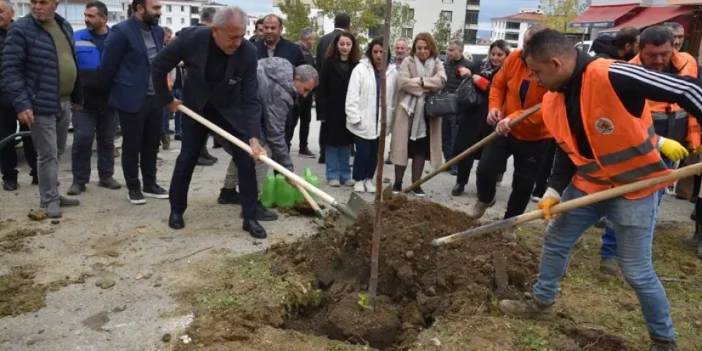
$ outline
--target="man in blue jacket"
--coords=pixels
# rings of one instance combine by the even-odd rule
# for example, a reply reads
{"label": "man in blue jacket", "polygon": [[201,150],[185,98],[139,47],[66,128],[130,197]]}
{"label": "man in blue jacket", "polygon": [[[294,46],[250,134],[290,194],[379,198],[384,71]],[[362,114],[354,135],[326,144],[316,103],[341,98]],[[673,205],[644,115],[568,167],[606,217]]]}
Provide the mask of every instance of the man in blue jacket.
{"label": "man in blue jacket", "polygon": [[82,109],[74,111],[73,116],[74,139],[72,149],[72,163],[73,183],[68,191],[68,195],[78,195],[85,190],[90,177],[90,167],[93,139],[97,138],[99,186],[114,190],[122,188],[113,177],[114,171],[114,145],[115,125],[116,121],[114,111],[107,104],[107,94],[100,70],[100,62],[104,44],[109,32],[107,24],[107,6],[100,1],[91,1],[86,4],[84,15],[86,28],[74,33],[76,55],[78,64],[79,75],[84,97]]}
{"label": "man in blue jacket", "polygon": [[[122,149],[122,165],[124,176],[128,189],[128,199],[133,204],[142,204],[146,202],[144,196],[161,199],[168,199],[168,192],[156,183],[156,164],[161,132],[162,105],[157,102],[151,76],[151,63],[163,46],[164,32],[158,25],[162,4],[157,0],[133,0],[130,8],[132,14],[130,18],[114,26],[106,40],[102,60],[102,72],[109,88],[108,105],[118,111],[123,138]],[[139,179],[139,168],[143,179],[143,189]]]}
{"label": "man in blue jacket", "polygon": [[73,32],[69,23],[55,12],[58,4],[57,0],[33,0],[31,6],[31,14],[19,19],[10,27],[3,51],[2,70],[2,83],[3,91],[11,100],[19,121],[31,128],[32,138],[38,154],[37,167],[41,207],[45,208],[49,217],[58,218],[62,216],[61,207],[80,205],[78,200],[66,198],[59,195],[58,188],[58,158],[65,149],[71,104],[79,104],[81,99],[76,61],[73,44]]}

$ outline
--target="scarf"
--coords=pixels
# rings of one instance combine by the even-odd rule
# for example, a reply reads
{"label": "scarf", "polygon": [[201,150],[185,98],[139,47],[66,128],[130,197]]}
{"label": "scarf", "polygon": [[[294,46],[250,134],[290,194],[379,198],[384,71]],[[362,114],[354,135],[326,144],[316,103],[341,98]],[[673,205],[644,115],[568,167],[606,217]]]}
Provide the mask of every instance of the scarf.
{"label": "scarf", "polygon": [[[425,94],[417,97],[410,94],[407,94],[403,99],[400,106],[406,111],[411,120],[410,139],[414,141],[427,137],[427,125],[424,114]],[[435,70],[436,62],[434,58],[429,58],[423,63],[414,55],[415,69],[416,67],[417,77],[422,77],[427,78],[433,76]]]}

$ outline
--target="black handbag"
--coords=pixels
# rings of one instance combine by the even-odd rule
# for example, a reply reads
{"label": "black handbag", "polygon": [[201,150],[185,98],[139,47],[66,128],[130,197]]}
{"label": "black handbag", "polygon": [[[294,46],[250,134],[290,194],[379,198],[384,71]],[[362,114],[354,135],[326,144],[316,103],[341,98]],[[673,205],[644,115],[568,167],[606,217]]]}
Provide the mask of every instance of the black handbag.
{"label": "black handbag", "polygon": [[456,90],[456,98],[459,111],[464,111],[469,109],[477,105],[481,102],[481,96],[477,91],[471,77],[466,77],[468,78],[463,79]]}
{"label": "black handbag", "polygon": [[459,110],[456,94],[452,94],[445,90],[442,90],[434,94],[425,96],[425,115],[433,118],[450,115],[458,114]]}

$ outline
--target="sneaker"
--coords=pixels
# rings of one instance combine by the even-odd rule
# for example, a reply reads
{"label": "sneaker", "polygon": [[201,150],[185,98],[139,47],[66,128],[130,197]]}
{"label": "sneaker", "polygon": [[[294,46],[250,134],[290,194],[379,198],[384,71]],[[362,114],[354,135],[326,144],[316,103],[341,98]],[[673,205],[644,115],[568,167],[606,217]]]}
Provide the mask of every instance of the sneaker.
{"label": "sneaker", "polygon": [[388,158],[386,160],[385,158],[384,164],[387,165],[392,165],[392,161]]}
{"label": "sneaker", "polygon": [[620,274],[620,269],[617,261],[616,258],[605,258],[600,261],[600,264],[599,269],[601,273],[608,275],[615,276],[619,276]]}
{"label": "sneaker", "polygon": [[376,187],[374,183],[373,179],[367,179],[363,182],[365,190],[365,191],[369,193],[375,193],[376,191]]}
{"label": "sneaker", "polygon": [[411,191],[411,194],[415,196],[420,198],[424,198],[426,195],[426,194],[420,186],[417,187]]}
{"label": "sneaker", "polygon": [[60,203],[58,202],[52,202],[46,206],[46,211],[48,218],[56,219],[62,217],[62,212],[60,208]]}
{"label": "sneaker", "polygon": [[452,176],[456,176],[458,173],[458,169],[456,167],[452,167],[449,171],[449,174]]}
{"label": "sneaker", "polygon": [[484,203],[480,201],[477,201],[473,207],[471,212],[469,213],[469,217],[473,218],[474,219],[478,219],[482,217],[487,209],[495,204],[495,200],[494,199],[489,203]]}
{"label": "sneaker", "polygon": [[204,158],[215,162],[215,164],[218,160],[217,158],[212,155],[205,149],[200,153],[200,158]]}
{"label": "sneaker", "polygon": [[402,182],[395,181],[392,188],[392,193],[394,194],[398,194],[402,192]]}
{"label": "sneaker", "polygon": [[525,300],[501,300],[498,305],[499,310],[506,314],[519,317],[534,318],[544,317],[550,313],[552,304],[545,304],[538,301],[530,294],[525,294]]}
{"label": "sneaker", "polygon": [[210,166],[214,165],[217,161],[218,160],[214,160],[200,156],[197,161],[197,165],[202,166]]}
{"label": "sneaker", "polygon": [[59,206],[62,207],[73,207],[78,206],[80,205],[80,201],[78,199],[74,199],[62,196],[60,196],[59,201]]}
{"label": "sneaker", "polygon": [[220,192],[220,194],[217,200],[218,204],[239,204],[241,203],[240,199],[239,194],[236,189],[230,189],[222,188]]}
{"label": "sneaker", "polygon": [[328,184],[333,187],[339,187],[341,186],[341,182],[340,184],[339,180],[334,179],[329,181],[328,180]]}
{"label": "sneaker", "polygon": [[357,183],[352,179],[348,179],[341,182],[341,184],[345,186],[349,186],[350,187],[355,185]]}
{"label": "sneaker", "polygon": [[8,180],[3,182],[3,190],[8,191],[14,191],[18,189],[18,184],[16,180]]}
{"label": "sneaker", "polygon": [[169,195],[168,191],[156,184],[149,186],[144,186],[143,191],[143,195],[147,197],[161,199],[168,199]]}
{"label": "sneaker", "polygon": [[453,188],[451,192],[451,195],[454,196],[459,196],[464,193],[465,189],[465,184],[457,183],[456,183]]}
{"label": "sneaker", "polygon": [[140,189],[130,189],[128,193],[128,199],[130,203],[137,205],[145,204],[147,202],[146,201],[143,194]]}
{"label": "sneaker", "polygon": [[73,183],[69,188],[67,192],[67,196],[68,195],[74,196],[79,195],[83,192],[86,191],[86,186],[83,184]]}
{"label": "sneaker", "polygon": [[299,154],[301,157],[312,158],[316,158],[316,155],[307,148],[309,147],[301,147],[299,153]]}
{"label": "sneaker", "polygon": [[183,140],[182,139],[182,134],[175,134],[174,136],[174,140],[179,141]]}
{"label": "sneaker", "polygon": [[362,193],[365,192],[365,185],[363,181],[359,181],[355,183],[354,188],[354,192],[358,193]]}
{"label": "sneaker", "polygon": [[320,153],[320,155],[318,159],[318,163],[321,164],[325,164],[325,158],[324,153]]}
{"label": "sneaker", "polygon": [[98,184],[98,186],[113,190],[117,190],[121,188],[121,186],[114,178],[110,177],[109,178],[101,179]]}
{"label": "sneaker", "polygon": [[543,199],[540,197],[532,195],[530,199],[532,202],[537,203],[541,201]]}

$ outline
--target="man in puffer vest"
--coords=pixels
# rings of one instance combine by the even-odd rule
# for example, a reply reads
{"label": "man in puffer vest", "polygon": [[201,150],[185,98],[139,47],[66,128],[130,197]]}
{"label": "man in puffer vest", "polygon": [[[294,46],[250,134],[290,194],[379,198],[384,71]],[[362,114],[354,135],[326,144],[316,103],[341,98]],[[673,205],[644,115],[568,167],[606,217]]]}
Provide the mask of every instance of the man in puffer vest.
{"label": "man in puffer vest", "polygon": [[105,40],[110,32],[106,22],[108,14],[106,5],[100,1],[91,1],[86,4],[84,13],[86,28],[74,33],[76,55],[81,85],[84,97],[82,108],[73,112],[73,119],[74,137],[72,151],[72,166],[73,182],[68,191],[68,195],[78,195],[86,190],[86,185],[89,181],[91,170],[91,161],[93,139],[97,138],[97,162],[99,179],[98,186],[114,190],[120,189],[121,185],[113,178],[114,170],[114,139],[116,127],[115,111],[107,105],[108,95],[105,82],[102,78],[100,67],[100,62]]}
{"label": "man in puffer vest", "polygon": [[[562,33],[548,29],[534,35],[524,51],[527,65],[549,91],[543,98],[542,108],[544,123],[558,145],[548,189],[539,205],[547,219],[551,218],[550,208],[558,203],[637,181],[659,177],[670,172],[660,154],[672,159],[678,154],[686,154],[687,150],[674,140],[657,137],[649,123],[651,112],[646,100],[665,101],[678,104],[695,116],[702,116],[702,82],[692,78],[650,71],[640,66],[603,59],[595,59],[577,51]],[[548,313],[554,303],[574,245],[586,230],[604,216],[615,228],[618,243],[617,257],[625,279],[636,292],[652,343],[651,351],[676,350],[675,335],[667,295],[652,265],[652,241],[658,205],[658,192],[668,184],[661,184],[615,198],[568,211],[550,222],[546,230],[538,277],[531,293],[522,300],[502,300],[498,307],[505,313],[536,318]]]}

